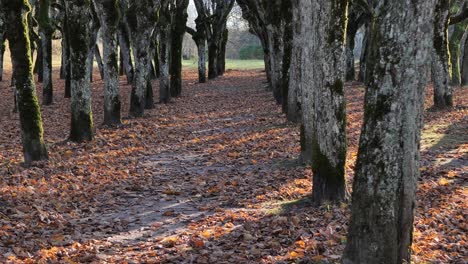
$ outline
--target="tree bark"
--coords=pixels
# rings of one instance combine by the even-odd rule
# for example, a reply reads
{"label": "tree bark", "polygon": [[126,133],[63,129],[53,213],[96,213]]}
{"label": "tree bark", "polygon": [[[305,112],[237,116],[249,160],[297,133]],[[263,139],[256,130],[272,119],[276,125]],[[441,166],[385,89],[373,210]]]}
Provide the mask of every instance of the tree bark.
{"label": "tree bark", "polygon": [[95,0],[94,2],[100,21],[102,29],[103,49],[103,77],[105,85],[104,94],[104,125],[121,125],[121,104],[119,92],[118,56],[118,45],[117,36],[120,20],[120,13],[118,7],[118,0]]}
{"label": "tree bark", "polygon": [[189,2],[188,0],[176,0],[175,2],[174,15],[174,19],[171,21],[172,25],[172,29],[170,37],[172,38],[170,48],[171,48],[170,55],[170,89],[172,97],[177,97],[181,95],[182,91],[182,50],[184,35],[186,31],[186,25],[188,16],[187,9]]}
{"label": "tree bark", "polygon": [[31,54],[28,27],[28,14],[31,9],[27,1],[19,0],[10,0],[8,1],[2,1],[0,5],[0,19],[5,23],[6,29],[6,36],[8,40],[13,64],[13,76],[18,94],[18,101],[20,120],[22,141],[25,164],[29,164],[34,161],[44,160],[48,158],[48,154],[46,148],[43,137],[42,117],[36,93],[32,68]]}
{"label": "tree bark", "polygon": [[72,115],[71,120],[70,140],[76,142],[91,141],[93,138],[94,128],[92,116],[91,99],[91,85],[89,75],[92,62],[92,51],[95,44],[94,37],[93,26],[91,22],[93,18],[90,2],[78,0],[65,1],[67,16],[67,35],[70,41],[71,84],[70,82],[71,94],[71,111]]}
{"label": "tree bark", "polygon": [[[99,49],[99,46],[96,44],[94,48],[94,56],[98,66],[98,68],[100,75],[101,79],[104,80],[104,63],[102,58],[101,53]],[[104,43],[103,44],[104,46]]]}
{"label": "tree bark", "polygon": [[221,42],[220,40],[220,47],[218,51],[217,62],[217,70],[218,76],[220,76],[224,75],[226,68],[226,51],[229,34],[229,32],[227,28],[223,31]]}
{"label": "tree bark", "polygon": [[131,41],[135,63],[135,72],[132,87],[130,110],[130,115],[134,117],[141,117],[144,113],[144,109],[148,106],[147,101],[152,98],[147,98],[148,90],[148,81],[151,78],[150,73],[151,54],[149,50],[152,35],[157,21],[157,17],[156,13],[159,8],[159,0],[157,4],[151,0],[143,0],[131,2],[127,14],[128,25],[130,30]]}
{"label": "tree bark", "polygon": [[[290,74],[292,54],[293,40],[293,23],[292,19],[293,17],[292,10],[293,6],[293,1],[289,0],[282,0],[282,17],[284,25],[283,36],[284,42],[283,49],[282,76],[281,93],[282,91],[282,111],[288,116],[289,109],[288,109],[290,101],[288,97],[289,97],[289,92]],[[292,111],[296,111],[294,108]]]}
{"label": "tree bark", "polygon": [[52,38],[53,28],[51,23],[50,14],[50,0],[39,0],[39,22],[41,39],[42,55],[42,62],[43,92],[43,105],[51,105],[53,102],[53,93],[52,70]]}
{"label": "tree bark", "polygon": [[171,39],[170,34],[171,34],[169,17],[163,12],[158,23],[159,27],[158,41],[159,45],[159,56],[160,76],[159,80],[160,88],[160,103],[169,103],[171,98],[171,85],[169,73],[169,61],[170,55]]}
{"label": "tree bark", "polygon": [[451,85],[456,86],[460,86],[461,82],[460,63],[461,52],[460,45],[461,40],[465,32],[467,27],[465,23],[464,23],[454,25],[454,30],[450,38],[449,43],[449,48],[452,70],[451,68],[452,76],[451,81]]}
{"label": "tree bark", "polygon": [[3,74],[4,56],[6,47],[5,42],[4,29],[1,28],[4,26],[0,25],[0,81],[4,80],[3,79]]}
{"label": "tree bark", "polygon": [[303,108],[305,140],[305,148],[311,155],[310,160],[305,160],[312,165],[313,175],[313,184],[312,199],[316,205],[320,205],[327,201],[337,203],[346,200],[345,170],[346,152],[346,115],[344,91],[345,64],[344,63],[347,13],[347,1],[337,0],[328,1],[312,0],[302,0],[301,5],[304,10],[305,20],[301,23],[304,27],[304,62],[302,76],[303,97],[302,102]]}
{"label": "tree bark", "polygon": [[374,7],[371,51],[368,63],[370,78],[366,93],[364,123],[360,140],[354,183],[351,209],[352,213],[347,242],[342,264],[369,263],[391,264],[410,263],[410,259],[417,180],[419,172],[419,147],[425,89],[427,82],[427,72],[428,56],[432,49],[432,36],[434,0],[415,0],[413,1],[386,1]]}
{"label": "tree bark", "polygon": [[303,51],[303,36],[301,21],[301,6],[299,6],[299,0],[292,0],[292,13],[293,17],[292,22],[292,34],[293,32],[290,65],[289,81],[288,94],[285,101],[287,101],[287,119],[292,122],[297,123],[301,122],[301,114],[302,116],[301,106],[302,74],[301,70],[303,63],[302,57]]}
{"label": "tree bark", "polygon": [[127,0],[120,0],[120,11],[122,18],[120,22],[118,34],[120,50],[120,54],[122,57],[125,73],[127,77],[127,84],[132,84],[134,77],[134,68],[131,55],[130,32],[127,21],[127,15],[128,5]]}
{"label": "tree bark", "polygon": [[451,75],[452,77],[451,68],[451,63],[450,54],[448,48],[448,27],[450,11],[450,0],[438,0],[435,9],[434,32],[434,38],[433,40],[434,52],[432,52],[432,77],[434,85],[434,107],[437,109],[451,108],[453,105],[452,88],[450,85]]}
{"label": "tree bark", "polygon": [[38,82],[41,83],[43,82],[43,52],[42,43],[41,41],[37,48],[36,60],[34,66],[34,74],[35,72],[38,76]]}
{"label": "tree bark", "polygon": [[467,30],[464,35],[462,43],[463,47],[462,51],[461,68],[461,85],[464,86],[468,85],[468,30]]}
{"label": "tree bark", "polygon": [[67,48],[66,37],[65,39],[64,34],[62,31],[61,49],[62,47],[61,60],[60,75],[60,79],[65,79],[66,77],[66,66],[68,58],[67,57]]}

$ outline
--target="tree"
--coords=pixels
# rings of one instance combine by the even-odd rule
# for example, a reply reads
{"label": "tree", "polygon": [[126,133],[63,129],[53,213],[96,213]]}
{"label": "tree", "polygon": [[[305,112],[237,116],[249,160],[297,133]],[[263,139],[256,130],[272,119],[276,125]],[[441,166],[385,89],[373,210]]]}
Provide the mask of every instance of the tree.
{"label": "tree", "polygon": [[160,78],[159,76],[160,90],[160,103],[169,103],[171,98],[171,85],[169,73],[169,64],[172,38],[171,37],[171,25],[173,18],[172,14],[169,9],[170,9],[170,1],[166,1],[161,4],[161,12],[160,17],[158,23],[158,28],[159,30],[157,35],[158,43],[159,66]]}
{"label": "tree", "polygon": [[92,115],[91,102],[91,85],[89,76],[92,60],[92,50],[95,44],[94,40],[93,24],[92,26],[93,16],[90,1],[76,0],[69,0],[65,2],[67,20],[67,34],[70,44],[70,54],[71,74],[70,78],[71,98],[71,123],[70,140],[75,142],[90,141],[93,139],[93,132],[94,128]]}
{"label": "tree", "polygon": [[148,98],[148,89],[152,89],[150,81],[150,62],[151,64],[150,51],[151,37],[158,19],[158,11],[160,2],[156,0],[143,0],[139,1],[132,1],[127,12],[127,20],[130,31],[131,42],[135,63],[135,72],[132,87],[130,110],[130,116],[139,117],[143,116],[145,107],[147,109],[149,105],[147,101],[152,101],[152,98]]}
{"label": "tree", "polygon": [[[450,84],[453,76],[452,67],[452,61],[449,46],[449,38],[448,29],[449,25],[454,25],[463,21],[467,18],[468,14],[467,8],[467,4],[465,3],[458,14],[454,15],[450,13],[451,8],[458,3],[456,1],[446,0],[439,0],[436,2],[434,26],[434,37],[433,41],[434,51],[432,54],[432,77],[434,84],[434,107],[438,109],[450,108],[453,107],[453,89]],[[462,33],[460,34],[456,29],[452,51],[455,51],[454,56],[456,57],[458,51],[456,49],[459,45],[455,44],[457,39],[461,38]],[[458,62],[456,62],[455,68],[458,72]]]}
{"label": "tree", "polygon": [[119,28],[120,20],[120,13],[118,0],[95,0],[94,2],[100,21],[102,29],[103,49],[103,63],[105,87],[104,102],[104,124],[109,125],[117,125],[121,124],[121,105],[119,91],[118,59],[118,50],[117,52],[118,42],[117,33]]}
{"label": "tree", "polygon": [[301,122],[301,100],[302,84],[301,86],[303,59],[302,61],[303,47],[304,43],[302,42],[304,38],[301,36],[303,35],[301,21],[301,16],[302,8],[303,7],[299,6],[300,0],[291,0],[292,18],[292,31],[293,35],[292,40],[291,56],[290,65],[288,94],[286,102],[288,103],[287,110],[287,120],[294,122]]}
{"label": "tree", "polygon": [[186,31],[187,17],[188,19],[187,8],[190,0],[175,0],[171,9],[174,14],[175,19],[171,20],[172,28],[170,37],[172,38],[170,48],[171,46],[170,57],[170,80],[171,96],[174,97],[180,96],[182,91],[182,54],[183,38]]}
{"label": "tree", "polygon": [[205,23],[203,23],[203,18],[199,12],[197,17],[195,21],[196,26],[196,30],[189,27],[187,27],[187,33],[189,33],[196,44],[198,53],[198,69],[199,83],[206,83],[206,34]]}
{"label": "tree", "polygon": [[367,22],[368,18],[366,15],[367,13],[363,11],[361,6],[356,2],[350,2],[349,7],[348,20],[346,44],[346,81],[355,81],[355,58],[354,54],[355,42],[355,38],[358,30]]}
{"label": "tree", "polygon": [[29,164],[33,161],[45,160],[49,157],[46,148],[43,138],[42,118],[36,92],[33,76],[28,23],[28,13],[32,10],[27,0],[0,0],[0,24],[5,25],[6,38],[8,39],[13,65],[13,76],[18,94],[18,101],[21,130],[23,145],[23,150],[25,163]]}
{"label": "tree", "polygon": [[118,35],[120,50],[121,62],[121,67],[125,72],[127,79],[127,84],[131,84],[133,82],[134,74],[134,69],[131,55],[130,42],[130,30],[128,26],[127,19],[127,15],[128,5],[127,0],[120,0],[120,6],[119,4],[121,16],[119,27]]}
{"label": "tree", "polygon": [[463,49],[462,47],[461,72],[461,84],[462,86],[466,86],[468,83],[468,29],[465,33],[463,38],[462,39]]}
{"label": "tree", "polygon": [[432,48],[432,33],[435,0],[415,0],[413,1],[380,1],[372,7],[373,28],[370,33],[372,39],[367,67],[370,73],[370,79],[366,89],[364,123],[360,140],[352,198],[352,213],[346,248],[342,262],[346,264],[359,263],[378,263],[385,264],[410,263],[410,248],[412,237],[415,198],[419,168],[419,146],[425,90],[427,82],[427,70],[428,58]]}
{"label": "tree", "polygon": [[217,71],[220,68],[218,63],[220,56],[225,56],[222,48],[228,15],[234,6],[235,0],[210,0],[206,1],[202,0],[194,0],[195,5],[198,13],[199,23],[204,23],[205,34],[207,38],[208,46],[208,78],[211,79],[215,78],[224,73]]}
{"label": "tree", "polygon": [[289,4],[280,0],[237,0],[238,3],[242,10],[244,18],[248,21],[252,32],[258,36],[261,41],[264,48],[266,70],[270,88],[273,92],[274,98],[278,104],[283,104],[283,98],[284,92],[283,72],[287,72],[283,69],[284,59],[290,57],[287,53],[284,57],[284,44],[285,19],[289,16],[288,9],[283,10],[284,6]]}
{"label": "tree", "polygon": [[281,94],[282,109],[284,113],[288,116],[289,96],[290,72],[291,62],[292,57],[293,39],[293,18],[292,7],[293,1],[289,0],[282,0],[281,7],[281,18],[282,16],[284,30],[283,31],[283,54],[282,73]]}
{"label": "tree", "polygon": [[4,55],[6,47],[5,42],[6,38],[5,31],[5,26],[3,20],[1,20],[0,23],[0,81],[4,80],[3,79],[3,73]]}
{"label": "tree", "polygon": [[303,157],[305,162],[312,165],[313,175],[313,189],[312,198],[315,204],[319,205],[326,201],[337,202],[344,201],[346,197],[345,175],[346,145],[346,115],[344,91],[345,63],[344,65],[347,12],[347,1],[337,0],[323,2],[319,0],[309,1],[303,0],[300,4],[304,13],[302,24],[304,28],[303,40],[304,46],[303,54],[304,60],[302,71],[302,102],[305,148]]}
{"label": "tree", "polygon": [[39,28],[41,43],[42,57],[41,55],[42,62],[42,66],[43,94],[43,105],[49,105],[53,103],[53,94],[52,71],[52,35],[54,30],[50,16],[51,0],[39,0]]}

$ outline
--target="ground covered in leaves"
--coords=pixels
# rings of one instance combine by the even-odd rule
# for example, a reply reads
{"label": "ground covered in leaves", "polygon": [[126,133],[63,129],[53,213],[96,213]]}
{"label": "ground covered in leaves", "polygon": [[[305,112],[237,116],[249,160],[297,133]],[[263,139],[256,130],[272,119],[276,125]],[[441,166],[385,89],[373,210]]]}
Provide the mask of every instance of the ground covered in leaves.
{"label": "ground covered in leaves", "polygon": [[[0,262],[51,263],[286,263],[333,263],[338,261],[345,245],[349,210],[347,205],[312,208],[307,200],[311,190],[311,169],[299,165],[299,135],[297,125],[288,124],[266,88],[264,73],[257,71],[233,71],[207,84],[196,84],[196,72],[188,71],[184,73],[183,96],[166,105],[157,105],[141,119],[125,119],[121,128],[102,127],[103,85],[96,74],[93,86],[93,108],[96,127],[96,139],[91,143],[75,144],[67,141],[70,120],[69,99],[63,99],[63,80],[55,80],[55,102],[53,106],[42,107],[46,140],[49,147],[50,160],[28,168],[21,167],[22,158],[18,116],[12,112],[13,100],[8,74],[0,86],[0,177]],[[468,97],[464,88],[456,91],[457,107],[452,111],[435,112],[427,109],[422,146],[422,164],[417,206],[413,249],[415,263],[467,263],[467,201]],[[349,148],[347,170],[350,189],[362,117],[364,88],[358,84],[347,84]],[[128,112],[130,86],[121,78],[124,117]],[[429,88],[427,108],[431,105]],[[155,80],[155,95],[158,86]]]}

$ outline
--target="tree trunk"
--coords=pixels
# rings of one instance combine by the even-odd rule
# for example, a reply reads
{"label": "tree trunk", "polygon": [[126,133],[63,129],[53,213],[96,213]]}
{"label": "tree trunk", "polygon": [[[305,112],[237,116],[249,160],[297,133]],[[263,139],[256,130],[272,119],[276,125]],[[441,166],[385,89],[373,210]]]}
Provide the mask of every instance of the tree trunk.
{"label": "tree trunk", "polygon": [[42,103],[45,105],[51,105],[53,102],[53,94],[52,71],[52,38],[53,28],[51,24],[50,15],[50,0],[40,0],[39,9],[39,22],[41,39],[42,55],[42,63],[43,91],[43,99]]}
{"label": "tree trunk", "polygon": [[66,77],[66,66],[68,58],[67,57],[67,47],[66,38],[64,37],[64,33],[62,32],[61,48],[62,48],[61,60],[60,75],[60,79],[65,79]]}
{"label": "tree trunk", "polygon": [[149,50],[150,48],[151,37],[157,20],[152,10],[157,10],[158,8],[152,0],[144,0],[136,2],[131,2],[127,14],[130,33],[135,62],[135,72],[132,87],[130,110],[130,115],[134,117],[139,117],[143,116],[145,107],[147,106],[148,82],[151,78],[150,71],[151,54]]}
{"label": "tree trunk", "polygon": [[[96,44],[94,48],[94,56],[96,60],[98,67],[99,72],[102,80],[104,80],[104,64],[99,48],[100,47]],[[104,46],[104,43],[103,44]]]}
{"label": "tree trunk", "polygon": [[25,164],[29,164],[33,161],[46,160],[48,156],[45,144],[43,138],[43,131],[41,113],[37,97],[32,70],[30,43],[28,32],[28,23],[27,16],[31,9],[27,1],[15,0],[10,1],[4,1],[0,7],[0,20],[5,19],[6,32],[6,36],[8,40],[13,64],[13,76],[18,94],[18,101],[20,120],[22,141]]}
{"label": "tree trunk", "polygon": [[75,142],[90,141],[93,139],[93,131],[94,129],[92,117],[91,98],[91,85],[89,75],[92,62],[92,50],[95,45],[94,38],[95,38],[92,26],[90,22],[93,18],[89,1],[65,1],[68,21],[67,35],[70,41],[71,87],[71,111],[72,115],[71,120],[70,140]]}
{"label": "tree trunk", "polygon": [[427,72],[428,56],[432,49],[432,19],[435,0],[416,0],[414,1],[388,1],[375,7],[371,50],[368,65],[371,80],[367,86],[365,105],[364,123],[360,140],[352,198],[352,213],[347,243],[343,259],[344,264],[370,263],[391,264],[410,263],[410,259],[417,180],[419,172],[419,147],[425,89],[427,82]]}
{"label": "tree trunk", "polygon": [[296,123],[301,122],[301,95],[302,85],[301,81],[302,77],[301,69],[303,65],[302,61],[303,39],[301,31],[302,27],[300,19],[301,13],[301,6],[299,6],[299,0],[293,0],[291,6],[292,4],[292,12],[293,16],[292,23],[292,34],[293,32],[290,65],[289,81],[288,94],[285,100],[288,104],[287,109],[287,119],[292,122]]}
{"label": "tree trunk", "polygon": [[172,39],[170,49],[171,47],[170,56],[171,56],[170,63],[170,89],[172,97],[177,97],[181,95],[182,89],[182,50],[184,35],[186,31],[186,25],[188,16],[187,9],[189,2],[188,0],[177,0],[175,10],[173,11],[175,16],[172,22],[172,31],[170,36]]}
{"label": "tree trunk", "polygon": [[462,43],[463,45],[462,53],[461,66],[461,85],[464,86],[468,85],[468,30],[467,30],[464,35]]}
{"label": "tree trunk", "polygon": [[226,51],[229,34],[229,33],[228,29],[224,29],[220,43],[220,47],[218,51],[217,64],[217,70],[218,76],[222,76],[225,72],[226,64]]}
{"label": "tree trunk", "polygon": [[304,28],[304,65],[302,74],[303,88],[303,107],[305,140],[306,150],[310,152],[313,175],[313,184],[312,199],[316,205],[320,205],[327,201],[337,203],[346,200],[345,170],[346,152],[346,115],[344,91],[345,66],[344,61],[345,49],[344,44],[346,31],[347,1],[338,0],[326,1],[315,0],[308,2],[308,0],[302,0],[302,7],[305,19],[302,24]]}
{"label": "tree trunk", "polygon": [[448,31],[450,0],[441,0],[436,3],[434,26],[434,38],[433,40],[434,52],[432,52],[432,77],[434,85],[434,107],[438,109],[449,108],[453,106],[452,89],[450,85],[451,75],[451,62],[448,47]]}
{"label": "tree trunk", "polygon": [[118,4],[117,0],[95,0],[95,6],[98,13],[102,29],[103,51],[103,77],[105,85],[104,94],[104,125],[121,125],[121,104],[119,92],[118,55],[118,51],[117,34],[120,20],[118,14]]}
{"label": "tree trunk", "polygon": [[461,54],[460,43],[463,36],[467,27],[465,23],[454,24],[454,30],[450,38],[449,45],[449,49],[451,61],[452,71],[451,85],[456,86],[460,86],[461,82],[460,63],[460,58]]}
{"label": "tree trunk", "polygon": [[126,76],[127,76],[127,84],[133,83],[134,75],[134,69],[131,54],[130,34],[127,22],[127,0],[120,0],[120,5],[121,9],[120,12],[123,18],[120,20],[118,36],[119,39],[120,53],[123,59],[123,64]]}
{"label": "tree trunk", "polygon": [[197,41],[196,40],[198,52],[198,67],[199,83],[206,83],[206,40],[204,39],[202,39]]}
{"label": "tree trunk", "polygon": [[159,103],[169,103],[171,98],[171,85],[169,71],[169,65],[171,45],[171,31],[170,16],[167,14],[162,14],[158,23],[159,27],[158,41],[159,45],[159,57],[160,73],[161,75],[159,79],[160,87],[160,95]]}
{"label": "tree trunk", "polygon": [[218,59],[218,43],[215,41],[210,41],[208,44],[208,77],[209,79],[213,79],[217,77],[218,75],[217,61]]}
{"label": "tree trunk", "polygon": [[2,26],[0,27],[0,81],[4,80],[3,79],[3,71],[4,59],[4,55],[6,47],[5,42],[4,31],[5,30],[1,29]]}
{"label": "tree trunk", "polygon": [[358,81],[365,83],[367,83],[366,69],[367,59],[369,51],[370,43],[370,23],[366,23],[364,33],[364,37],[363,37],[361,53],[359,65],[359,70]]}
{"label": "tree trunk", "polygon": [[[62,38],[66,41],[62,41],[62,45],[66,45],[65,46],[62,50],[66,50],[65,67],[65,78],[64,97],[67,98],[71,98],[71,65],[70,54],[71,50],[70,43],[70,37],[68,33],[68,19],[67,12],[66,8],[61,12],[65,13],[63,15],[62,30]],[[65,0],[61,0],[61,4],[64,8],[65,4]]]}
{"label": "tree trunk", "polygon": [[[289,97],[290,69],[291,67],[293,34],[292,7],[293,1],[289,0],[282,0],[282,18],[284,22],[283,38],[284,40],[283,50],[282,75],[281,91],[282,95],[282,110],[288,117],[288,107],[290,102]],[[294,108],[292,111],[296,111]]]}
{"label": "tree trunk", "polygon": [[43,53],[42,42],[41,42],[37,49],[36,59],[34,69],[34,74],[35,72],[38,76],[38,82],[41,83],[43,82]]}

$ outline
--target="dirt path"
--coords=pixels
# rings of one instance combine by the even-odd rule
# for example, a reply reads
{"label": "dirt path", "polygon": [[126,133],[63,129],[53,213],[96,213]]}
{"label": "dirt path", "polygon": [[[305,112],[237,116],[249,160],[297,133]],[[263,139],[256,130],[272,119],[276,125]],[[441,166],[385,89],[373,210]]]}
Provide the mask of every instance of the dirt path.
{"label": "dirt path", "polygon": [[[346,230],[349,213],[347,205],[313,208],[308,205],[308,195],[311,190],[311,170],[298,165],[297,158],[300,150],[298,128],[286,122],[280,110],[265,87],[264,74],[259,71],[233,71],[207,84],[197,84],[195,72],[185,73],[183,96],[169,105],[157,105],[141,119],[125,119],[123,126],[117,129],[102,127],[102,81],[93,83],[93,110],[97,129],[96,138],[92,143],[74,144],[64,141],[68,135],[69,101],[63,98],[63,81],[56,80],[56,101],[54,105],[43,109],[44,125],[50,152],[50,161],[29,169],[21,168],[21,149],[16,115],[11,113],[12,103],[8,99],[0,108],[0,144],[1,174],[5,175],[0,186],[0,261],[19,261],[141,263],[257,263],[338,261],[346,241]],[[443,260],[461,264],[464,247],[459,238],[463,233],[467,194],[464,187],[466,166],[466,110],[461,109],[453,112],[427,113],[427,124],[423,138],[422,171],[415,234],[415,261]],[[352,178],[362,115],[363,88],[356,85],[347,85],[349,147],[347,172],[349,184]],[[130,88],[121,78],[123,110],[127,114]],[[0,96],[10,98],[10,91],[5,81],[0,83]],[[460,105],[466,105],[468,98],[460,96]],[[443,244],[432,244],[435,238]]]}

